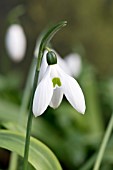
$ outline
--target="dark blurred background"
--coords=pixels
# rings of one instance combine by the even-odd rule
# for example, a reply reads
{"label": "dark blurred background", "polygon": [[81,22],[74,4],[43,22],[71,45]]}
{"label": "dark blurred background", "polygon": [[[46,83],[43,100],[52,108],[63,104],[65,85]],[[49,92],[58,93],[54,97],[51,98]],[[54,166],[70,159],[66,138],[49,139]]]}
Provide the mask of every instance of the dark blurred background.
{"label": "dark blurred background", "polygon": [[[79,0],[69,0],[65,1],[65,0],[58,1],[52,0],[48,1],[42,0],[31,0],[33,1],[25,0],[21,1],[13,0],[8,1],[6,0],[1,0],[0,3],[0,62],[0,70],[3,72],[8,70],[4,65],[4,61],[7,61],[5,48],[4,43],[4,38],[8,24],[7,18],[9,13],[12,9],[18,5],[22,4],[25,10],[22,16],[19,17],[19,20],[25,32],[27,39],[28,46],[25,58],[20,64],[24,67],[26,72],[32,57],[37,37],[42,31],[45,27],[53,23],[58,22],[62,20],[67,20],[69,25],[57,34],[53,40],[53,44],[55,48],[59,52],[64,56],[68,53],[74,49],[78,50],[84,50],[84,57],[86,58],[97,68],[99,75],[103,76],[108,76],[113,73],[113,69],[112,65],[113,61],[113,36],[112,38],[113,32],[113,0],[99,0],[91,1],[85,0],[87,1]],[[11,63],[12,67],[15,67],[15,64]]]}

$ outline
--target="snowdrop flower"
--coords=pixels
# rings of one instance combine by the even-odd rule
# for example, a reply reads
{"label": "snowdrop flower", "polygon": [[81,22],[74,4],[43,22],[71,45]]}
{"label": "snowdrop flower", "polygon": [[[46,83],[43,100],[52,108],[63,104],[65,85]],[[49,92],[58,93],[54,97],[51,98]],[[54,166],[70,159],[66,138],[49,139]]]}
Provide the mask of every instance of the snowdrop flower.
{"label": "snowdrop flower", "polygon": [[[57,57],[57,61],[61,68],[68,74],[73,77],[78,77],[82,69],[82,63],[80,55],[76,53],[72,53],[68,55],[63,59],[62,59],[58,53],[54,50],[52,48],[52,52],[53,51],[56,53]],[[37,41],[34,53],[35,58],[36,57],[38,57],[39,48],[40,44],[41,37],[39,37]],[[44,52],[43,61],[42,63],[45,65],[45,70],[43,70],[43,74],[44,72],[45,71],[48,64],[47,63],[46,58],[47,50]],[[39,79],[40,81],[40,76]]]}
{"label": "snowdrop flower", "polygon": [[78,77],[82,69],[82,63],[80,55],[75,53],[70,53],[72,54],[67,55],[64,60],[65,60],[65,61],[68,66],[69,71],[70,69],[70,73],[69,74],[74,77]]}
{"label": "snowdrop flower", "polygon": [[[40,71],[39,78],[38,77],[38,81],[39,83],[42,78],[47,68],[48,64],[46,58],[46,56],[48,52],[49,51],[45,50],[44,53],[42,60]],[[57,57],[57,62],[60,67],[68,74],[71,75],[71,73],[70,69],[64,59],[62,59],[58,53],[54,50],[52,49],[53,52],[56,53]]]}
{"label": "snowdrop flower", "polygon": [[[33,113],[35,116],[39,116],[40,115],[47,109],[48,105],[53,108],[57,108],[60,104],[63,98],[63,93],[67,99],[74,108],[79,112],[83,114],[84,114],[85,110],[85,101],[83,93],[79,85],[76,80],[64,72],[61,68],[57,62],[57,60],[56,56],[54,52],[51,51],[46,54],[47,56],[47,61],[48,65],[45,71],[38,84],[34,95],[33,106]],[[41,67],[40,74],[42,74],[43,67],[42,69]]]}
{"label": "snowdrop flower", "polygon": [[[57,57],[57,61],[60,66],[67,74],[71,75],[71,73],[70,69],[67,64],[67,61],[66,61],[60,57],[60,56],[56,51],[52,49],[53,52],[56,53]],[[39,37],[37,40],[34,52],[34,55],[37,59],[38,56],[40,44],[42,37],[42,35],[40,36]],[[46,70],[46,68],[48,65],[46,59],[46,55],[48,51],[46,50],[45,49],[44,55],[42,61],[43,59],[42,63],[44,66],[44,68],[41,64],[41,67],[43,67],[43,73],[41,75],[42,76]],[[39,77],[38,81],[40,81],[40,75]]]}
{"label": "snowdrop flower", "polygon": [[13,61],[14,60],[16,62],[18,62],[22,60],[25,54],[26,46],[26,40],[25,35],[23,29],[20,25],[16,24],[14,24],[10,26],[7,31],[6,36],[6,47],[8,51],[9,55]]}

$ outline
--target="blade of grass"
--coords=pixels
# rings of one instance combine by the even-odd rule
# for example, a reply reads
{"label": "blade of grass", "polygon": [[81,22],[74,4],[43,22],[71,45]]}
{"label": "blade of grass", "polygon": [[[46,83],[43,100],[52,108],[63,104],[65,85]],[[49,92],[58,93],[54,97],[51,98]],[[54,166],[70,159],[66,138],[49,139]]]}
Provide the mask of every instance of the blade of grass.
{"label": "blade of grass", "polygon": [[113,115],[112,113],[110,120],[108,124],[108,127],[107,128],[102,142],[97,156],[96,161],[94,165],[94,166],[93,170],[99,170],[100,164],[101,164],[104,153],[109,139],[113,128]]}

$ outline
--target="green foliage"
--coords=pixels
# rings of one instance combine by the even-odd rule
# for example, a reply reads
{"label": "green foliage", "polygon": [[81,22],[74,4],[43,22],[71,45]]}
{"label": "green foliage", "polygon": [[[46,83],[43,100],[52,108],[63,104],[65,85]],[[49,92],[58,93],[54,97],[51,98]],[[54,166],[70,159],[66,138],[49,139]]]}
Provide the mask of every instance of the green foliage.
{"label": "green foliage", "polygon": [[[29,156],[29,161],[33,166],[35,169],[40,170],[52,170],[57,169],[55,170],[60,170],[62,169],[59,163],[54,155],[49,149],[48,147],[43,144],[39,141],[34,138],[31,137],[30,151]],[[7,149],[11,151],[15,152],[20,155],[23,156],[24,147],[25,141],[25,136],[20,133],[16,132],[13,132],[5,130],[1,130],[0,133],[0,147]]]}
{"label": "green foliage", "polygon": [[[84,70],[79,80],[80,83],[83,88],[85,95],[87,108],[85,116],[79,114],[64,100],[59,108],[55,110],[49,108],[43,116],[33,119],[32,134],[37,139],[41,140],[51,148],[57,156],[62,163],[63,168],[72,169],[78,168],[88,167],[89,169],[93,166],[96,156],[95,154],[97,151],[104,132],[104,127],[106,126],[107,120],[103,116],[107,116],[101,106],[106,107],[110,110],[112,108],[112,104],[109,101],[109,96],[111,100],[112,95],[111,90],[111,85],[112,79],[106,82],[101,81],[97,81],[92,68],[84,65]],[[21,137],[24,132],[24,135],[26,130],[27,114],[27,109],[24,114],[20,115],[20,106],[17,101],[14,104],[13,100],[9,101],[10,100],[6,97],[0,99],[0,123],[3,128],[10,130],[11,134],[20,134],[19,138],[25,138]],[[105,152],[104,161],[107,164],[111,165],[113,161],[112,158],[112,141],[111,140]],[[18,100],[16,92],[14,95],[17,100]],[[108,93],[106,92],[106,88],[109,89]],[[102,95],[102,99],[107,99],[105,100],[100,100]],[[11,88],[13,92],[13,86],[9,88]],[[111,170],[109,165],[108,170]],[[2,140],[2,137],[0,137],[0,140]],[[6,149],[11,149],[10,147]],[[110,112],[107,113],[110,114]],[[104,164],[101,165],[104,166]],[[19,151],[14,151],[17,152]]]}
{"label": "green foliage", "polygon": [[[59,34],[53,42],[53,45],[63,54],[67,54],[70,50],[78,51],[96,66],[98,73],[104,77],[103,80],[96,75],[95,71],[89,63],[83,63],[84,67],[80,77],[78,79],[84,92],[86,100],[86,114],[83,116],[78,113],[64,100],[59,108],[55,110],[49,108],[41,117],[33,118],[32,134],[35,138],[31,138],[30,154],[29,161],[34,167],[40,169],[46,169],[52,167],[52,169],[61,169],[60,165],[56,158],[46,146],[39,141],[41,141],[47,145],[55,153],[62,165],[63,169],[76,170],[74,169],[87,170],[92,169],[97,156],[97,153],[105,131],[108,121],[113,109],[113,77],[105,78],[105,75],[113,73],[112,60],[113,62],[113,49],[112,51],[113,40],[112,36],[113,32],[113,24],[112,20],[113,16],[113,3],[111,0],[99,1],[66,1],[62,0],[55,4],[54,1],[46,2],[43,0],[39,2],[35,0],[33,1],[28,1],[27,9],[27,13],[22,19],[23,24],[29,41],[26,57],[24,65],[23,62],[19,64],[12,63],[4,56],[3,47],[0,51],[0,69],[4,74],[0,73],[0,147],[2,147],[23,156],[23,151],[25,136],[23,135],[26,131],[26,121],[27,123],[29,100],[31,91],[33,71],[27,83],[26,92],[23,87],[26,81],[26,74],[30,60],[37,34],[42,31],[42,28],[50,22],[57,21],[62,18],[68,20],[69,24],[68,28],[63,30],[65,31]],[[107,146],[100,169],[105,170],[112,170],[113,158],[112,154],[113,152],[113,135],[111,138]],[[43,40],[44,44],[40,48],[44,49],[46,43],[51,39],[51,35],[48,39],[46,35]],[[55,26],[55,33],[63,26],[65,26],[65,22]],[[1,42],[2,42],[4,31],[3,18],[1,28]],[[18,165],[24,162],[18,161]],[[22,95],[22,91],[27,94]],[[35,168],[28,167],[30,170]],[[53,35],[53,30],[50,31]],[[57,30],[57,26],[60,28]],[[34,67],[33,65],[32,72]]]}

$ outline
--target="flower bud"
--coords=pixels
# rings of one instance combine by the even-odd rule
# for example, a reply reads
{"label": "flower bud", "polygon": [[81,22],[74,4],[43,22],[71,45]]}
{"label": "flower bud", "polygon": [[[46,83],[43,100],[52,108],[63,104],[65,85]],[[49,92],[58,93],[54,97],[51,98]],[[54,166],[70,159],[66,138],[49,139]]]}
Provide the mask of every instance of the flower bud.
{"label": "flower bud", "polygon": [[52,65],[57,64],[57,58],[56,54],[52,51],[49,51],[46,56],[47,58],[46,57],[48,65]]}

